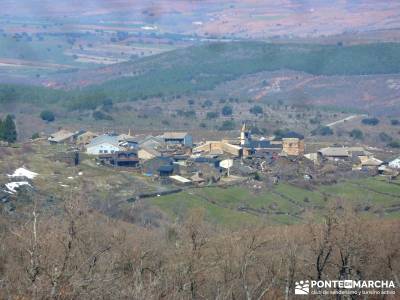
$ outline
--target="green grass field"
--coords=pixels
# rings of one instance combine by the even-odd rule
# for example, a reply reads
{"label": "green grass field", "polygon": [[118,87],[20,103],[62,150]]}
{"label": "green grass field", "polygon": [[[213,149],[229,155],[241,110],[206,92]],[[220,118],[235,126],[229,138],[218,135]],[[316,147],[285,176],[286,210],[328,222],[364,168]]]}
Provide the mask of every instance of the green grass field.
{"label": "green grass field", "polygon": [[21,59],[23,60],[34,61],[38,63],[45,62],[66,65],[77,65],[74,59],[70,56],[65,55],[64,51],[72,47],[67,43],[65,38],[54,36],[47,36],[41,41],[36,38],[32,38],[32,40],[27,40],[26,38],[16,39],[10,36],[0,36],[0,43],[3,47],[0,47],[0,58]]}
{"label": "green grass field", "polygon": [[396,218],[400,216],[398,211],[385,211],[393,205],[400,205],[400,182],[388,183],[385,179],[377,177],[349,181],[328,186],[319,186],[312,191],[300,188],[287,183],[281,183],[271,189],[258,193],[253,193],[245,187],[232,187],[228,188],[210,187],[199,189],[191,189],[181,193],[154,198],[149,201],[165,212],[172,218],[182,218],[190,209],[201,208],[205,210],[208,220],[217,224],[232,226],[263,222],[275,224],[282,224],[301,223],[305,218],[307,213],[311,211],[315,213],[317,217],[323,213],[330,202],[340,199],[351,205],[365,205],[374,208],[362,213],[367,217],[378,217],[373,211],[379,208],[384,211],[384,217],[391,218]]}
{"label": "green grass field", "polygon": [[164,196],[151,199],[151,203],[159,207],[173,219],[183,217],[192,209],[199,208],[203,208],[205,211],[207,220],[213,223],[226,225],[234,227],[237,225],[254,224],[261,221],[247,213],[233,210],[229,208],[225,208],[215,204],[209,203],[197,195],[187,192],[183,192],[178,194]]}

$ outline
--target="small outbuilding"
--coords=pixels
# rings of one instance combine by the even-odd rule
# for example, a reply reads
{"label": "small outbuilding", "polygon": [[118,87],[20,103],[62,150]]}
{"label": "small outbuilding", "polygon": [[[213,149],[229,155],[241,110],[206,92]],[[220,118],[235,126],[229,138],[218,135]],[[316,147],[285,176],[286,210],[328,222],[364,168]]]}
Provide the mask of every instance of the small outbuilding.
{"label": "small outbuilding", "polygon": [[143,173],[148,176],[153,176],[157,174],[159,174],[159,169],[163,166],[171,166],[173,169],[173,159],[169,157],[156,157],[142,162],[142,173]]}

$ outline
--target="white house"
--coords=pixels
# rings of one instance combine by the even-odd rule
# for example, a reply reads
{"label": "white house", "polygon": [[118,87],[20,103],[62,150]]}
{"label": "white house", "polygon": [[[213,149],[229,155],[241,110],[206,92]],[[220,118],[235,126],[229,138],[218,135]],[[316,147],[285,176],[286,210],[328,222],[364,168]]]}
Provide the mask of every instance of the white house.
{"label": "white house", "polygon": [[117,151],[122,151],[125,149],[119,145],[118,137],[117,136],[109,135],[102,135],[93,139],[86,147],[86,151],[87,153],[92,155],[107,154],[113,153]]}
{"label": "white house", "polygon": [[118,151],[122,151],[125,150],[121,147],[111,143],[106,142],[95,145],[88,145],[87,148],[87,153],[92,155],[107,154],[113,153]]}

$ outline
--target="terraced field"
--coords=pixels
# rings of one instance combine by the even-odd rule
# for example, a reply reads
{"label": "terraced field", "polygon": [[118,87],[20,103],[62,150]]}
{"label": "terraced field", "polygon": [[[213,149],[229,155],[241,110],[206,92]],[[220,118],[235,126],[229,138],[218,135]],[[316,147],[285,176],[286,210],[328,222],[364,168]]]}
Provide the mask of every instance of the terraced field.
{"label": "terraced field", "polygon": [[157,206],[173,218],[182,217],[191,209],[196,208],[204,209],[209,220],[217,224],[232,226],[240,226],[244,223],[249,224],[263,222],[275,224],[288,224],[305,222],[309,213],[317,217],[325,212],[329,205],[334,202],[355,207],[359,212],[367,217],[394,218],[400,216],[400,180],[389,182],[383,177],[373,177],[343,182],[328,186],[318,186],[311,190],[300,188],[287,183],[281,183],[272,188],[256,193],[251,192],[245,187],[238,187],[224,188],[212,187],[200,189],[192,189],[181,193],[150,199],[151,203]]}

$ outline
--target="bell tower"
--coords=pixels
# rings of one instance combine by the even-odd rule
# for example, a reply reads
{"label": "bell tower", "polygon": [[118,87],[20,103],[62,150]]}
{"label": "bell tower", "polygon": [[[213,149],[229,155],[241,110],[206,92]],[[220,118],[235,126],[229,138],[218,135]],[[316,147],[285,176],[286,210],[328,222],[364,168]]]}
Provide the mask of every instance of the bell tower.
{"label": "bell tower", "polygon": [[247,130],[246,125],[246,123],[244,122],[241,129],[240,136],[240,145],[243,146],[248,143],[251,138],[251,135],[250,130]]}

